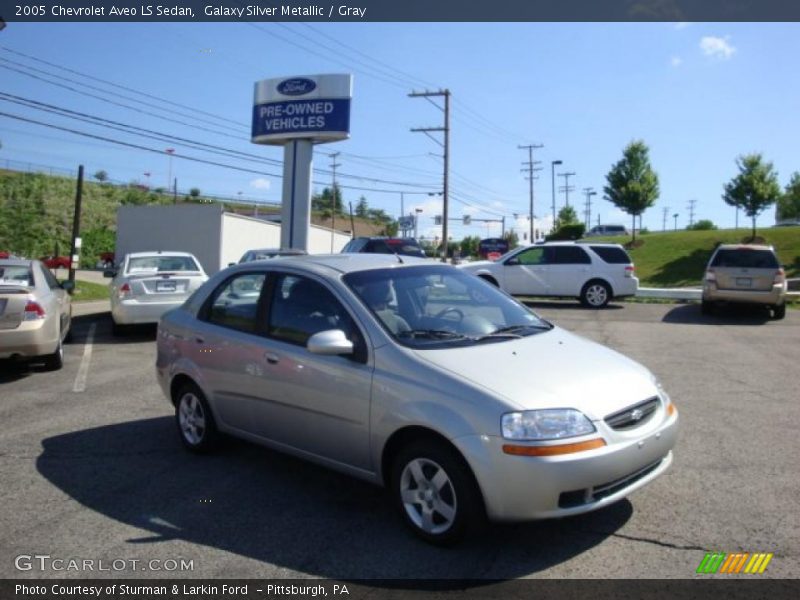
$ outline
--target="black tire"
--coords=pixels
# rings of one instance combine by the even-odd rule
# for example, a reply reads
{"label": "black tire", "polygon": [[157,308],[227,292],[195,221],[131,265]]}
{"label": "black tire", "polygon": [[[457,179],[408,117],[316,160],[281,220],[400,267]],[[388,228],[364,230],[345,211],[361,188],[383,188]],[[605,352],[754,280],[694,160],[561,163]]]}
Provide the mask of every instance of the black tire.
{"label": "black tire", "polygon": [[714,306],[713,302],[705,300],[701,300],[701,313],[704,315],[709,315],[713,314],[714,310]]}
{"label": "black tire", "polygon": [[774,319],[779,320],[784,318],[786,313],[786,303],[772,307],[772,314]]}
{"label": "black tire", "polygon": [[60,370],[63,365],[63,345],[61,340],[61,336],[59,331],[59,339],[57,347],[54,353],[47,355],[44,360],[45,368],[50,371]]}
{"label": "black tire", "polygon": [[599,280],[593,280],[586,283],[581,291],[580,297],[580,301],[583,306],[596,309],[602,308],[606,306],[612,297],[611,287],[606,283]]}
{"label": "black tire", "polygon": [[201,390],[194,383],[187,383],[180,388],[175,399],[175,420],[180,439],[186,449],[195,453],[207,453],[213,450],[218,444],[219,436],[215,421],[207,401]]}
{"label": "black tire", "polygon": [[[413,442],[398,453],[393,463],[391,478],[391,491],[395,505],[405,523],[417,536],[430,543],[438,545],[451,545],[461,540],[468,531],[481,526],[486,519],[480,492],[469,467],[457,452],[442,442],[431,439],[421,439]],[[434,484],[434,478],[441,486]]]}
{"label": "black tire", "polygon": [[127,334],[128,330],[127,326],[116,323],[112,317],[112,335],[118,337],[123,336]]}

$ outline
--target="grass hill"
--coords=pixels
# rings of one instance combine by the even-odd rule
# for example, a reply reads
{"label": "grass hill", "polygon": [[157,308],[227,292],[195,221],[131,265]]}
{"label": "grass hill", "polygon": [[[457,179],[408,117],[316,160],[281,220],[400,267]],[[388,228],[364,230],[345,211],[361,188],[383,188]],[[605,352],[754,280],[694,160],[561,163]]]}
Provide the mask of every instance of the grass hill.
{"label": "grass hill", "polygon": [[[643,234],[637,237],[637,241],[642,240],[643,244],[628,250],[636,266],[637,275],[644,286],[664,287],[700,285],[706,264],[718,243],[740,243],[749,238],[751,234],[750,228],[733,230],[685,231]],[[765,227],[757,230],[757,236],[764,239],[764,243],[774,246],[780,260],[787,268],[787,277],[800,277],[800,227]],[[630,241],[630,237],[614,237],[612,238],[594,238],[625,244]]]}
{"label": "grass hill", "polygon": [[[0,251],[9,251],[22,256],[35,257],[54,254],[67,255],[70,251],[76,180],[68,177],[0,170]],[[83,244],[81,252],[82,266],[93,267],[101,252],[113,251],[115,243],[116,213],[120,205],[171,204],[175,201],[170,193],[160,193],[138,185],[120,185],[84,180],[82,200],[81,233]],[[355,218],[356,235],[375,235],[384,226],[369,220]],[[254,206],[232,202],[225,204],[226,209],[241,214],[253,214]],[[207,202],[212,200],[201,196],[178,195],[178,202]],[[337,217],[336,226],[338,230],[351,230],[350,218]],[[312,223],[330,227],[330,220],[312,213]],[[279,211],[274,207],[259,207],[259,215]]]}

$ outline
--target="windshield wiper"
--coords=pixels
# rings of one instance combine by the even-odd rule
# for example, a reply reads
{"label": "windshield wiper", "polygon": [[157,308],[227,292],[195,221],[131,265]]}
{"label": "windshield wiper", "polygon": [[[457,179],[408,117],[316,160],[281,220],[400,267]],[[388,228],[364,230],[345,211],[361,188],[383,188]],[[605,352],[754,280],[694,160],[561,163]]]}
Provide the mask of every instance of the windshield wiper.
{"label": "windshield wiper", "polygon": [[411,330],[398,332],[397,337],[425,338],[436,339],[469,339],[465,335],[445,330],[423,329]]}
{"label": "windshield wiper", "polygon": [[525,325],[516,325],[500,328],[490,333],[475,338],[476,341],[487,339],[503,337],[508,338],[519,338],[524,337],[520,332],[532,329],[539,331],[549,331],[553,326],[547,325],[523,324]]}

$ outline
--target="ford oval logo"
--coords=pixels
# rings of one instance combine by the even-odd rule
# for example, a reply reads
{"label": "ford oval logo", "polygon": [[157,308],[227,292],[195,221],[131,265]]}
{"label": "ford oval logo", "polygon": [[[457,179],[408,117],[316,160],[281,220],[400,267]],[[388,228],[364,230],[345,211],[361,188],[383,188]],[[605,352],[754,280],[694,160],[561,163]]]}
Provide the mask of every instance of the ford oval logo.
{"label": "ford oval logo", "polygon": [[316,87],[316,83],[310,79],[304,78],[294,78],[285,80],[278,84],[277,89],[278,92],[284,95],[295,96],[303,95],[312,92]]}

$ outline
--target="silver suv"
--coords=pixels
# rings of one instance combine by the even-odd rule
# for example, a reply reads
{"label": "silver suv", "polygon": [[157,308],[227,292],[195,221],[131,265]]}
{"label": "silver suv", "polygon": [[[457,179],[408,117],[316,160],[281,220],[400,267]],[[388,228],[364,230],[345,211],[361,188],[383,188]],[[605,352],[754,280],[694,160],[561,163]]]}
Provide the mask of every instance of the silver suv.
{"label": "silver suv", "polygon": [[787,285],[785,273],[772,246],[758,245],[719,245],[708,263],[703,283],[702,308],[703,314],[711,314],[716,303],[722,302],[764,305],[771,308],[774,319],[781,319],[785,317]]}

